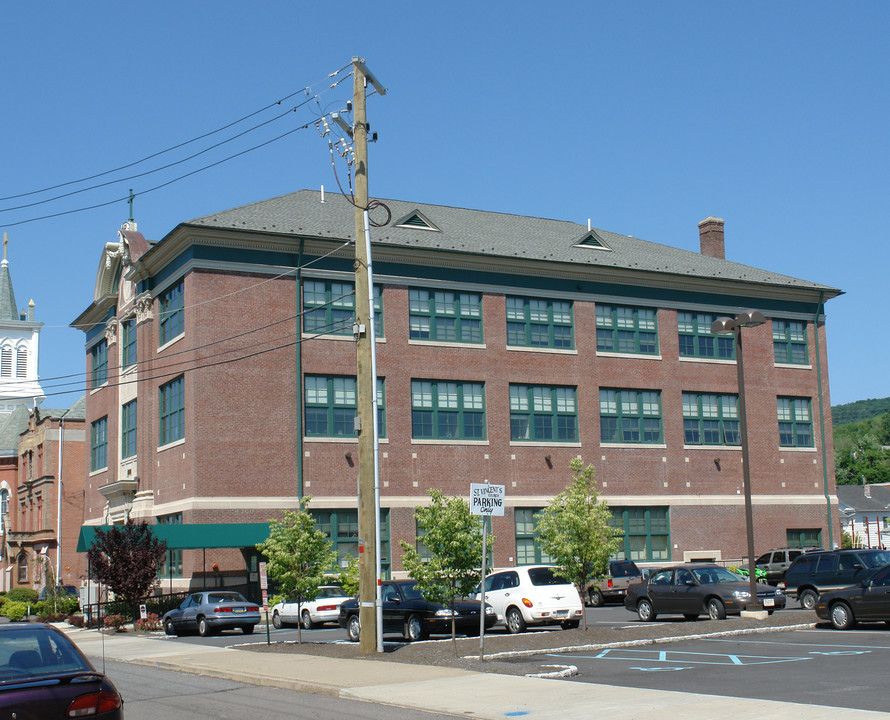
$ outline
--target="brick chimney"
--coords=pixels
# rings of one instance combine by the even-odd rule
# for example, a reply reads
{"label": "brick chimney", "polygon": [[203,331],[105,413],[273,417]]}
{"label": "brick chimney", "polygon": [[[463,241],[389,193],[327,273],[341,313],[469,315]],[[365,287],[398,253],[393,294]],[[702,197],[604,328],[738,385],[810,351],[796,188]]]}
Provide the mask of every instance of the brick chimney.
{"label": "brick chimney", "polygon": [[721,259],[725,259],[724,229],[724,220],[716,217],[708,217],[698,223],[699,227],[701,254]]}

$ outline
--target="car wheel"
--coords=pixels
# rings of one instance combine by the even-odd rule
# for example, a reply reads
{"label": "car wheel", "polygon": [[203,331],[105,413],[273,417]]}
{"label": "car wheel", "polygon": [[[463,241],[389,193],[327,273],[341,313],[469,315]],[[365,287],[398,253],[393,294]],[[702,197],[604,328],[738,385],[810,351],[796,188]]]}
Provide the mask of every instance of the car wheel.
{"label": "car wheel", "polygon": [[688,621],[697,621],[699,614],[697,613],[686,613],[685,615],[684,613],[684,618]]}
{"label": "car wheel", "polygon": [[593,588],[589,590],[589,595],[588,597],[590,606],[595,607],[600,607],[604,605],[604,598],[602,594],[599,590]]}
{"label": "car wheel", "polygon": [[646,622],[655,620],[656,614],[650,600],[645,597],[638,602],[637,609],[638,616],[641,621]]}
{"label": "car wheel", "polygon": [[419,617],[415,615],[411,615],[406,621],[404,629],[404,637],[410,642],[422,640],[426,637],[425,630]]}
{"label": "car wheel", "polygon": [[562,622],[561,621],[560,625],[563,630],[577,629],[580,624],[580,620],[566,620]]}
{"label": "car wheel", "polygon": [[814,610],[818,597],[816,593],[812,590],[808,589],[801,592],[799,596],[799,601],[802,608],[809,610]]}
{"label": "car wheel", "polygon": [[505,620],[507,628],[510,633],[515,634],[523,632],[527,629],[527,625],[520,611],[516,607],[512,607],[506,611]]}
{"label": "car wheel", "polygon": [[351,615],[347,622],[347,635],[349,640],[353,642],[358,642],[360,638],[360,621],[358,615]]}
{"label": "car wheel", "polygon": [[833,627],[839,630],[846,630],[852,627],[855,623],[855,619],[849,606],[843,602],[838,602],[830,607],[830,619]]}
{"label": "car wheel", "polygon": [[172,636],[177,634],[172,620],[168,618],[164,622],[164,630],[166,634]]}
{"label": "car wheel", "polygon": [[241,626],[242,633],[246,635],[248,635],[253,634],[254,630],[254,625],[250,624],[249,625],[245,625]]}
{"label": "car wheel", "polygon": [[302,621],[302,625],[304,629],[309,630],[316,628],[316,624],[312,621],[311,616],[308,610],[304,610],[301,615]]}
{"label": "car wheel", "polygon": [[197,624],[198,632],[200,636],[205,637],[211,635],[211,630],[209,625],[204,617],[200,617]]}
{"label": "car wheel", "polygon": [[281,629],[287,626],[281,618],[279,613],[276,611],[273,615],[272,621],[273,625],[276,629]]}
{"label": "car wheel", "polygon": [[708,615],[711,620],[722,620],[726,618],[725,608],[723,602],[716,598],[712,598],[707,601],[706,607]]}

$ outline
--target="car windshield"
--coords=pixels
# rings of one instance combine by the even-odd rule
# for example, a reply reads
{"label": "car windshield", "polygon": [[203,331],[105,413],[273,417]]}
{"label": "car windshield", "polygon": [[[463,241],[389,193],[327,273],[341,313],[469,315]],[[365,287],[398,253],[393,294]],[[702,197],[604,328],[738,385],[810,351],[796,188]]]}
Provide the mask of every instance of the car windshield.
{"label": "car windshield", "polygon": [[548,567],[537,567],[528,569],[529,578],[533,586],[561,585],[566,584],[570,584],[564,578],[554,573],[552,568]]}
{"label": "car windshield", "polygon": [[425,599],[415,583],[406,583],[401,585],[402,591],[407,600],[425,600]]}
{"label": "car windshield", "polygon": [[692,570],[693,574],[700,584],[707,584],[729,582],[738,582],[743,580],[743,578],[725,568],[718,566],[713,567],[697,568]]}
{"label": "car windshield", "polygon": [[610,566],[610,572],[613,578],[623,577],[638,576],[642,574],[636,564],[630,561],[623,561],[621,562],[613,562]]}
{"label": "car windshield", "polygon": [[338,587],[322,587],[318,589],[317,599],[323,598],[344,597],[345,593],[342,588]]}
{"label": "car windshield", "polygon": [[208,593],[207,600],[208,603],[235,602],[248,602],[240,593],[234,592],[218,592],[209,594]]}
{"label": "car windshield", "polygon": [[890,564],[890,552],[884,551],[880,551],[872,553],[862,553],[861,558],[865,567],[874,568]]}
{"label": "car windshield", "polygon": [[68,638],[45,627],[35,626],[11,629],[0,632],[0,685],[10,683],[20,682],[23,678],[95,671],[76,650]]}

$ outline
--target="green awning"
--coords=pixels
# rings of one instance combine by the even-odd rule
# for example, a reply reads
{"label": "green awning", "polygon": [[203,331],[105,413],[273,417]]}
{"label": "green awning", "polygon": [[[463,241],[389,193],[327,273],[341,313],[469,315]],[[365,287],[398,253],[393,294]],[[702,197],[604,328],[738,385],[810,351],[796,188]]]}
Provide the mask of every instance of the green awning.
{"label": "green awning", "polygon": [[[270,528],[269,523],[214,523],[212,524],[155,524],[149,526],[153,534],[160,540],[166,541],[168,549],[240,548],[253,546],[269,538]],[[81,526],[76,552],[85,552],[91,547],[98,529],[106,530],[113,526]]]}

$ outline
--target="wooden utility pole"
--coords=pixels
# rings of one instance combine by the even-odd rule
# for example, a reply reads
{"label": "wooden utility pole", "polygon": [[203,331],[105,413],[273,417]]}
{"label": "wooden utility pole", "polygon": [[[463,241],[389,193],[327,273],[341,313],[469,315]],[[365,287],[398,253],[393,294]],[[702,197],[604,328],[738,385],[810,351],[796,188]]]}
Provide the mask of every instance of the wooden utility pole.
{"label": "wooden utility pole", "polygon": [[366,116],[366,92],[369,81],[381,95],[386,91],[376,81],[364,65],[363,59],[353,57],[354,92],[353,101],[354,123],[352,130],[355,158],[355,293],[356,324],[358,441],[358,516],[360,576],[359,611],[361,652],[366,655],[382,649],[380,620],[379,575],[379,497],[377,445],[375,330],[373,312],[373,294],[368,212],[368,128]]}

